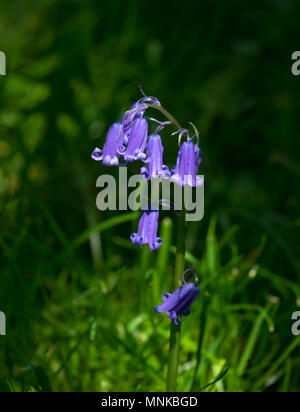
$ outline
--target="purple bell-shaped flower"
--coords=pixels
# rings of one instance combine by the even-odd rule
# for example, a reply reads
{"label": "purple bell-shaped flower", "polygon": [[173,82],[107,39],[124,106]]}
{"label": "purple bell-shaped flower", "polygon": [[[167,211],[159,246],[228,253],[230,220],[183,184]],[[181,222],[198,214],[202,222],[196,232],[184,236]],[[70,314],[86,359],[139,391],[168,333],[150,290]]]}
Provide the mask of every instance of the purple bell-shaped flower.
{"label": "purple bell-shaped flower", "polygon": [[153,178],[159,178],[163,177],[168,178],[171,174],[168,167],[163,164],[163,153],[164,149],[161,141],[161,137],[157,134],[151,134],[149,138],[147,146],[147,158],[145,162],[147,166],[141,168],[141,173],[147,180]]}
{"label": "purple bell-shaped flower", "polygon": [[150,210],[148,211],[144,211],[140,219],[138,227],[138,233],[133,233],[131,236],[131,240],[134,245],[141,245],[148,244],[150,250],[156,250],[160,247],[163,242],[161,238],[157,236],[158,223],[159,213],[157,210]]}
{"label": "purple bell-shaped flower", "polygon": [[198,286],[191,282],[181,286],[171,294],[167,293],[163,295],[163,303],[155,307],[155,312],[166,312],[167,316],[177,325],[181,323],[181,315],[186,316],[190,314],[189,306],[195,301],[199,294],[199,290]]}
{"label": "purple bell-shaped flower", "polygon": [[104,146],[102,150],[98,148],[95,149],[92,154],[92,158],[97,161],[102,161],[104,165],[109,166],[119,166],[119,159],[120,155],[118,152],[118,148],[122,145],[123,141],[123,128],[121,123],[114,123],[110,128],[107,134],[106,139]]}
{"label": "purple bell-shaped flower", "polygon": [[126,146],[129,142],[133,126],[136,120],[136,119],[141,118],[144,116],[147,106],[139,101],[139,102],[134,103],[130,110],[123,115],[120,121],[123,125],[123,142]]}
{"label": "purple bell-shaped flower", "polygon": [[132,130],[130,136],[128,146],[126,147],[123,145],[119,146],[118,150],[118,154],[124,156],[124,160],[127,162],[131,162],[135,160],[146,160],[146,155],[144,152],[146,147],[148,135],[148,125],[147,120],[143,117],[136,119],[133,124]]}
{"label": "purple bell-shaped flower", "polygon": [[203,178],[197,175],[198,170],[202,159],[201,150],[196,143],[195,145],[191,140],[183,142],[180,148],[178,154],[176,165],[172,172],[171,180],[181,186],[189,185],[190,187],[201,186],[203,183]]}

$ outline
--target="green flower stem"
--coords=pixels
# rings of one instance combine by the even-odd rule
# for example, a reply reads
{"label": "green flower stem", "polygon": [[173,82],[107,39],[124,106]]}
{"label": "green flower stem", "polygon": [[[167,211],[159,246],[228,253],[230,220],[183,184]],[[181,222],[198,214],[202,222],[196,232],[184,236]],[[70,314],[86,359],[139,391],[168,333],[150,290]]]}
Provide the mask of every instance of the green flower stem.
{"label": "green flower stem", "polygon": [[167,381],[166,392],[176,392],[177,384],[177,378],[179,358],[180,341],[181,333],[181,325],[176,325],[171,321],[170,331],[169,350],[168,373],[167,377]]}
{"label": "green flower stem", "polygon": [[153,108],[159,111],[169,120],[176,130],[177,130],[181,129],[181,125],[179,123],[168,111],[161,106],[159,106],[148,104],[148,108],[149,107]]}
{"label": "green flower stem", "polygon": [[[169,350],[168,370],[166,392],[175,392],[177,387],[177,380],[179,357],[181,328],[180,324],[176,325],[171,321],[170,331]],[[185,213],[184,209],[178,217],[177,240],[177,244],[175,268],[175,275],[173,279],[173,288],[175,288],[177,282],[179,282],[184,271],[185,265]],[[159,111],[169,120],[176,130],[182,129],[180,123],[165,109],[163,107],[149,104],[148,106]],[[182,205],[184,204],[182,199]]]}
{"label": "green flower stem", "polygon": [[[177,379],[180,349],[180,345],[181,325],[175,325],[171,320],[170,334],[169,349],[169,353],[168,370],[166,392],[175,392],[177,388]],[[185,267],[185,225],[186,227],[185,218],[185,213],[186,212],[182,211],[178,218],[177,239],[177,248],[176,253],[175,272],[174,283],[180,281]]]}

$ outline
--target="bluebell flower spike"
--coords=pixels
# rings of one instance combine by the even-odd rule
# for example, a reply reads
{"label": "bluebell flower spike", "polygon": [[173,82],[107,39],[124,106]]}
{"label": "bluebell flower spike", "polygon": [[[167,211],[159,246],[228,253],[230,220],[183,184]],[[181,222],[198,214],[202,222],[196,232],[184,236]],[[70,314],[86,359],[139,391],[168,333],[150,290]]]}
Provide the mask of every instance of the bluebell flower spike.
{"label": "bluebell flower spike", "polygon": [[[203,185],[203,178],[196,175],[202,159],[202,155],[199,146],[199,135],[195,126],[190,122],[196,134],[191,139],[188,129],[181,128],[176,119],[161,106],[159,101],[156,97],[148,96],[144,93],[143,89],[139,87],[143,96],[140,100],[133,104],[131,108],[123,114],[119,122],[113,124],[108,131],[103,149],[96,147],[92,154],[92,158],[97,161],[102,161],[104,165],[124,167],[130,162],[138,160],[143,161],[145,166],[141,168],[141,173],[145,179],[160,178],[170,179],[176,183],[182,186],[188,185],[193,187]],[[143,213],[139,222],[138,232],[131,235],[131,239],[134,244],[139,245],[148,244],[151,250],[155,250],[159,248],[162,243],[162,239],[157,236],[158,218],[158,210],[151,209]],[[161,130],[172,122],[178,129],[174,134],[178,134],[179,138],[180,146],[175,167],[171,171],[167,166],[163,164],[163,154],[164,150],[160,135]],[[156,122],[158,125],[154,133],[148,137],[148,124],[145,114],[148,107],[156,107],[169,120],[163,122],[150,117],[150,120]],[[159,201],[158,209],[160,204],[165,206],[165,202],[163,199]],[[171,299],[171,295],[164,295],[167,300]],[[186,141],[181,144],[181,140],[185,135]],[[198,138],[195,145],[193,141],[195,136]],[[170,208],[175,209],[174,205],[170,204]],[[183,315],[189,311],[182,311]],[[186,281],[184,286],[188,287]]]}

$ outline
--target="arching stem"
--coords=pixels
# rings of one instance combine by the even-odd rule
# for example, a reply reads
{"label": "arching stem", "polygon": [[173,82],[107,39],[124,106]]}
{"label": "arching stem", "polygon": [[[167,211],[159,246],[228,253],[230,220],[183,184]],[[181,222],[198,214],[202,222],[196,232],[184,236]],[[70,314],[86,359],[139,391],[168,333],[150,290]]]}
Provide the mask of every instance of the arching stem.
{"label": "arching stem", "polygon": [[182,129],[181,128],[181,126],[177,120],[165,109],[161,106],[154,105],[150,104],[148,104],[148,108],[149,107],[153,108],[159,111],[169,120],[176,130]]}

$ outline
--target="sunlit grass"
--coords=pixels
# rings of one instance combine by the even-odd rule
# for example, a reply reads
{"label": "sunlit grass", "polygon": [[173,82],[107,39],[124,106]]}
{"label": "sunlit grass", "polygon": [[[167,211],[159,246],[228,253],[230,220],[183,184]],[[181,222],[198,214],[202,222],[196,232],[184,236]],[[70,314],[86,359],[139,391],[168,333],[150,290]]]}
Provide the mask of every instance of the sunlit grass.
{"label": "sunlit grass", "polygon": [[[168,348],[168,321],[166,316],[154,312],[153,308],[160,300],[160,295],[169,290],[167,285],[171,282],[174,257],[167,245],[160,253],[158,262],[151,256],[148,260],[143,250],[136,250],[131,263],[109,259],[98,272],[93,271],[88,261],[81,260],[75,255],[69,255],[67,264],[62,267],[59,259],[45,266],[46,259],[42,260],[36,269],[38,278],[32,278],[24,284],[16,272],[14,282],[21,284],[18,318],[14,319],[14,332],[9,331],[4,349],[7,357],[4,365],[2,387],[14,390],[37,390],[90,391],[164,391]],[[200,277],[200,297],[192,308],[192,313],[183,323],[178,391],[262,391],[274,387],[283,390],[297,389],[292,378],[299,360],[296,355],[300,340],[291,337],[289,319],[282,325],[281,310],[293,296],[293,283],[276,276],[266,278],[265,269],[259,265],[254,257],[240,255],[233,238],[235,232],[225,233],[220,240],[216,235],[217,218],[212,218],[201,256],[187,254],[187,261],[192,262]],[[127,243],[118,237],[117,242],[121,254],[126,253]],[[162,224],[164,232],[170,232],[172,224],[168,217]],[[102,229],[120,223],[118,219],[112,218]],[[250,293],[262,287],[265,292],[261,294]],[[11,357],[14,361],[11,370],[7,360]],[[87,242],[88,236],[79,236]],[[53,270],[56,276],[47,276]],[[22,350],[25,341],[28,346]],[[123,215],[124,223],[128,219]],[[229,256],[223,259],[222,254]]]}

